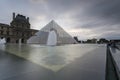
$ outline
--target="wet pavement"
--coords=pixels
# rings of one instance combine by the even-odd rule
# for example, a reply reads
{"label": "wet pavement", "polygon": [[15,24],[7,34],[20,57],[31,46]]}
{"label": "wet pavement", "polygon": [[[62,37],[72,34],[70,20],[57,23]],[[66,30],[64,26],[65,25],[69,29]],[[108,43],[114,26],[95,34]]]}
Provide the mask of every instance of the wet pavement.
{"label": "wet pavement", "polygon": [[[15,45],[7,45],[3,47],[2,47],[0,51],[0,80],[105,80],[105,74],[106,56],[106,46],[104,45],[70,45],[66,46],[48,47],[35,45],[32,46],[30,45],[25,45],[20,48],[19,46],[19,48]],[[56,69],[53,69],[54,68]]]}

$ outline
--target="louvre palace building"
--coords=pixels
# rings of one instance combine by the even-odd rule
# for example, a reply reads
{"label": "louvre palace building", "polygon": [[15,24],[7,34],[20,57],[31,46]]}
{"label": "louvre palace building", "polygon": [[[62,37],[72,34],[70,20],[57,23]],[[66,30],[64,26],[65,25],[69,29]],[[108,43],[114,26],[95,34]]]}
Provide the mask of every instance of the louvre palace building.
{"label": "louvre palace building", "polygon": [[29,17],[24,16],[19,14],[15,15],[17,14],[13,13],[13,19],[10,24],[11,25],[0,23],[0,38],[3,39],[3,37],[6,41],[6,43],[19,43],[20,40],[21,42],[22,43],[26,43],[28,38],[29,38],[35,34],[38,30],[32,29],[30,27]]}

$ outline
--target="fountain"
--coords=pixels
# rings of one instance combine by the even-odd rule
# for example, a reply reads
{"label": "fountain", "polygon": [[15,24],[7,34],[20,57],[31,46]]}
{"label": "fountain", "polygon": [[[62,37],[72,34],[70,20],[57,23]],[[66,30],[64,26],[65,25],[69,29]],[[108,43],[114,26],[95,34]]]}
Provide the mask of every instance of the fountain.
{"label": "fountain", "polygon": [[47,41],[47,45],[52,46],[58,45],[57,44],[57,35],[55,31],[53,30],[52,29],[49,33]]}
{"label": "fountain", "polygon": [[21,45],[21,39],[19,39],[19,45]]}
{"label": "fountain", "polygon": [[1,39],[0,40],[0,44],[2,44],[6,43],[6,42],[5,38]]}

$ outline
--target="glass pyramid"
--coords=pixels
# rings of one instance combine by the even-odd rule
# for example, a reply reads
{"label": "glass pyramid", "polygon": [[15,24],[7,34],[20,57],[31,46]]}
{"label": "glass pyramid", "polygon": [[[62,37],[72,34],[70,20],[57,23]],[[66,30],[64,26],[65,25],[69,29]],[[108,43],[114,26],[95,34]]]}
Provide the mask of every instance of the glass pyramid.
{"label": "glass pyramid", "polygon": [[77,43],[75,39],[70,35],[62,28],[53,20],[50,22],[44,27],[33,36],[28,39],[27,42],[28,43],[34,43],[43,44],[47,44],[47,42],[48,36],[50,31],[53,30],[56,32],[57,36],[57,45],[66,44],[72,44]]}

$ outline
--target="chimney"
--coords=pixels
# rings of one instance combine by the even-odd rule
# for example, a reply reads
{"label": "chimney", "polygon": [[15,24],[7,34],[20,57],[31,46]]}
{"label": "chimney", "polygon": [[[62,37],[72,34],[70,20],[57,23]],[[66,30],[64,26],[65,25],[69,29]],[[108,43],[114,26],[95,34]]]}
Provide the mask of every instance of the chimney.
{"label": "chimney", "polygon": [[27,21],[29,22],[29,17],[27,17]]}
{"label": "chimney", "polygon": [[13,11],[13,21],[15,18],[15,13]]}

